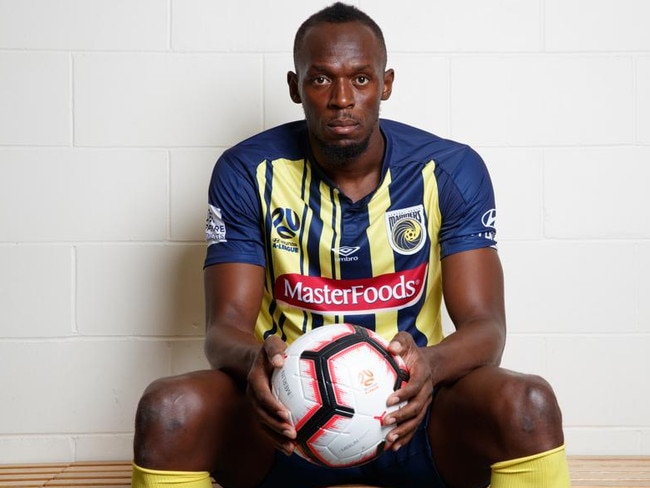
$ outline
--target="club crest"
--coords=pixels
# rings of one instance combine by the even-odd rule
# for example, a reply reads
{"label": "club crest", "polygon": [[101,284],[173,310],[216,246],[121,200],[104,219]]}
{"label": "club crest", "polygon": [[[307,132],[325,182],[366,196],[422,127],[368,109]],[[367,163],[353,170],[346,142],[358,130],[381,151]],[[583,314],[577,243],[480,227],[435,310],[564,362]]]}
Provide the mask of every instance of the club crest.
{"label": "club crest", "polygon": [[390,244],[393,250],[404,255],[410,255],[419,251],[425,244],[427,235],[426,231],[423,206],[419,205],[402,209],[394,210],[387,212],[385,216],[387,232]]}

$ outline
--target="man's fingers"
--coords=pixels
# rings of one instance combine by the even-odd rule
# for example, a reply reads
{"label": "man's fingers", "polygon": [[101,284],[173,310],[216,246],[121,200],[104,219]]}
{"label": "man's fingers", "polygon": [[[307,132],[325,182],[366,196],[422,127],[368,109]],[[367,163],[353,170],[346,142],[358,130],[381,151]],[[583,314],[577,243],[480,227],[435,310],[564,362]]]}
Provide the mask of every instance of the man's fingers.
{"label": "man's fingers", "polygon": [[272,392],[270,382],[273,366],[273,355],[270,360],[267,352],[271,351],[276,356],[281,355],[286,345],[278,338],[265,341],[263,348],[258,354],[249,372],[247,394],[261,423],[268,431],[272,431],[286,439],[295,437],[295,430],[290,421],[290,415],[288,410],[275,396]]}
{"label": "man's fingers", "polygon": [[387,437],[387,444],[385,447],[386,450],[391,450],[396,451],[411,440],[415,434],[418,423],[414,421],[406,423],[401,426],[397,427],[390,432]]}
{"label": "man's fingers", "polygon": [[392,354],[399,355],[403,355],[412,345],[416,345],[415,344],[411,335],[403,331],[397,333],[389,343],[388,349]]}
{"label": "man's fingers", "polygon": [[274,368],[278,368],[283,366],[284,362],[284,354],[287,346],[285,342],[280,339],[279,337],[272,335],[264,341],[263,346],[267,357],[269,362]]}
{"label": "man's fingers", "polygon": [[263,429],[265,433],[272,441],[275,447],[282,452],[287,455],[291,455],[295,449],[296,444],[295,440],[283,435],[278,433],[263,425]]}

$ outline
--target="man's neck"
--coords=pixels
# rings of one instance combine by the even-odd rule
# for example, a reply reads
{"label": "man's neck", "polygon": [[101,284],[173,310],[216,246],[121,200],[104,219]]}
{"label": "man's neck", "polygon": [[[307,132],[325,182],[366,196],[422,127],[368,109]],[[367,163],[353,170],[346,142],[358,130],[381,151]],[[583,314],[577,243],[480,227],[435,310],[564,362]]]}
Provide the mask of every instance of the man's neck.
{"label": "man's neck", "polygon": [[359,156],[343,163],[339,162],[329,162],[325,156],[313,145],[313,150],[316,161],[321,169],[344,195],[354,202],[360,200],[376,190],[381,180],[382,170],[385,148],[385,142],[382,133],[378,130],[372,135],[367,149]]}

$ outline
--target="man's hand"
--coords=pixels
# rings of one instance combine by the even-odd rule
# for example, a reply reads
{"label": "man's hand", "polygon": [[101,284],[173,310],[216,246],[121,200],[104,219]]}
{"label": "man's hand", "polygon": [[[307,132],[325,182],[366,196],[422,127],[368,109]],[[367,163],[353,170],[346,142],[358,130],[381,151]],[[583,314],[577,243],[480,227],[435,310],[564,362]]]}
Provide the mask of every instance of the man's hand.
{"label": "man's hand", "polygon": [[296,431],[289,420],[289,411],[276,399],[271,390],[270,381],[274,369],[282,367],[284,363],[284,352],[287,346],[280,338],[272,335],[264,342],[257,355],[247,377],[247,394],[253,406],[264,429],[271,438],[276,448],[288,455],[292,453],[295,448]]}
{"label": "man's hand", "polygon": [[430,367],[421,350],[415,343],[411,335],[405,332],[399,332],[392,340],[389,345],[388,350],[393,354],[401,356],[404,360],[410,372],[409,382],[390,396],[386,402],[389,407],[407,401],[406,405],[388,414],[384,419],[384,425],[397,425],[388,435],[386,447],[395,451],[411,440],[418,426],[423,420],[432,401],[433,385]]}

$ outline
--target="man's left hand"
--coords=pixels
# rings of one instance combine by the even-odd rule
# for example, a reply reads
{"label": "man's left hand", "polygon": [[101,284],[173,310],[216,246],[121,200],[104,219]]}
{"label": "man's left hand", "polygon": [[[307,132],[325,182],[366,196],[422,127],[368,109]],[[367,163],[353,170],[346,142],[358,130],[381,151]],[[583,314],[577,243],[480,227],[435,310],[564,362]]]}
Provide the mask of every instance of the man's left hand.
{"label": "man's left hand", "polygon": [[395,451],[411,440],[418,426],[425,417],[432,400],[433,387],[431,369],[421,350],[415,343],[411,335],[405,332],[399,332],[391,341],[388,348],[391,353],[402,357],[406,364],[410,375],[408,383],[390,396],[386,402],[389,407],[403,402],[407,402],[404,406],[388,414],[384,419],[384,425],[395,425],[388,435],[385,450],[391,449]]}

